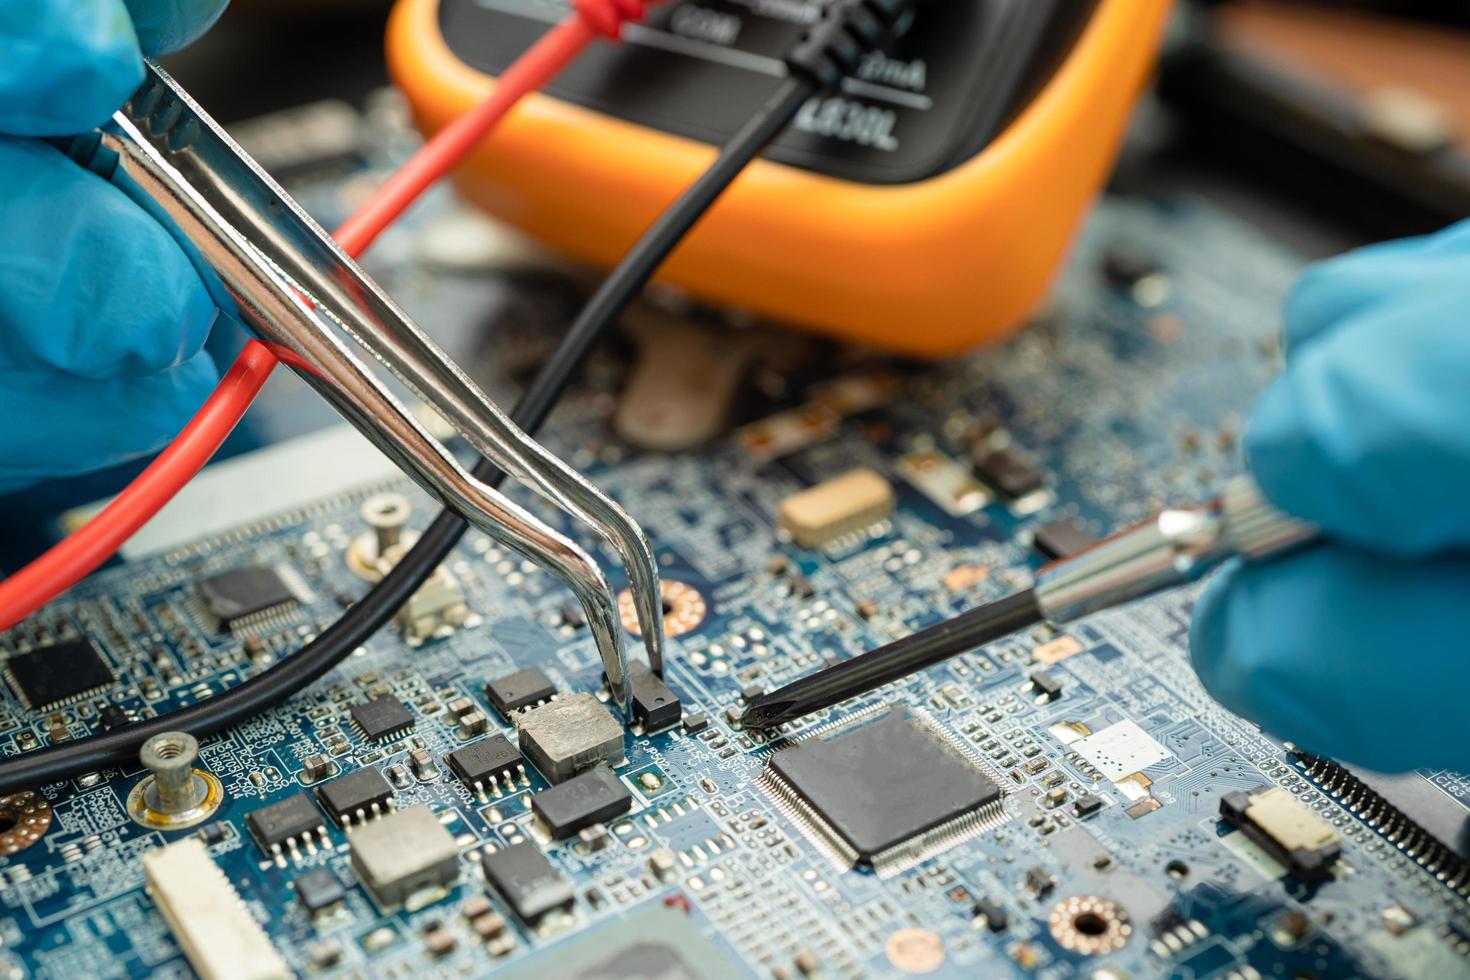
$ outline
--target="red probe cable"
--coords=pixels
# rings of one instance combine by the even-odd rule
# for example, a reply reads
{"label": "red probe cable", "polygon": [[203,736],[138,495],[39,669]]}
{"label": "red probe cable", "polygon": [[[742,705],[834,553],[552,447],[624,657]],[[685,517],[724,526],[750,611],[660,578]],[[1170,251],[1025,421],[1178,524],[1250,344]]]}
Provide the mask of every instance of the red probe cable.
{"label": "red probe cable", "polygon": [[[248,342],[218,386],[183,430],[122,492],[87,523],[0,583],[0,632],[16,624],[95,570],[170,500],[207,463],[246,412],[277,362],[272,353],[256,339]],[[407,161],[334,233],[335,240],[355,258],[428,187],[442,177],[526,95],[540,88],[579,55],[598,35],[617,40],[623,21],[640,20],[646,11],[646,0],[575,0],[575,12],[546,33],[500,75],[490,96],[436,134]]]}

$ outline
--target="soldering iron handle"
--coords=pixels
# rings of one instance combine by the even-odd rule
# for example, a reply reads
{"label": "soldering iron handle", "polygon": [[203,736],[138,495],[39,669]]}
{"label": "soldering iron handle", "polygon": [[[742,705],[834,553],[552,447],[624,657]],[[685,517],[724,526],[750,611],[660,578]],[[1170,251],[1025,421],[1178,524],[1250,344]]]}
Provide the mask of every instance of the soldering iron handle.
{"label": "soldering iron handle", "polygon": [[1052,562],[1038,573],[1035,589],[1037,603],[1047,621],[1060,624],[1167,588],[1194,581],[1221,562],[1235,555],[1257,560],[1299,545],[1315,537],[1316,527],[1282,513],[1267,500],[1251,476],[1234,478],[1217,497],[1201,505],[1167,509],[1153,518],[1119,532],[1078,553]]}

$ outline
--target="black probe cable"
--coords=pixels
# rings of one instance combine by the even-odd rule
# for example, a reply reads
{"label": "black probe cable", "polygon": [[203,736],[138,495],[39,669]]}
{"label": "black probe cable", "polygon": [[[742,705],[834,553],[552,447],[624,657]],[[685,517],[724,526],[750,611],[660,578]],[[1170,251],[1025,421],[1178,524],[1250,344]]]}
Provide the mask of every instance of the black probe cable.
{"label": "black probe cable", "polygon": [[[862,54],[879,44],[914,0],[841,0],[831,5],[786,59],[790,72],[761,109],[728,140],[711,166],[654,222],[602,284],[512,409],[511,418],[529,434],[538,430],[598,340],[646,284],[661,263],[741,171],[785,128],[804,102],[814,94],[837,84]],[[466,530],[466,524],[454,513],[442,510],[410,551],[359,601],[297,653],[236,687],[173,712],[96,735],[42,748],[0,762],[0,794],[7,794],[134,761],[143,742],[156,735],[182,729],[202,739],[271,708],[317,681],[383,627],[452,551]],[[483,458],[473,469],[475,477],[496,487],[506,474]]]}

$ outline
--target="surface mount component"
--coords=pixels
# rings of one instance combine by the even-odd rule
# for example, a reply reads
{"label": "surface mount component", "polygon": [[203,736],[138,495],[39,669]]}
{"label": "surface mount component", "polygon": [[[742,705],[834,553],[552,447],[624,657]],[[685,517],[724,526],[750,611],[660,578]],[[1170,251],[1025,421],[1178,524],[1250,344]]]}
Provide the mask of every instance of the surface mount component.
{"label": "surface mount component", "polygon": [[246,823],[252,835],[265,853],[278,858],[288,852],[294,855],[304,850],[316,851],[318,841],[327,846],[327,829],[321,814],[305,792],[301,792],[246,814]]}
{"label": "surface mount component", "polygon": [[511,713],[552,699],[558,693],[554,684],[541,669],[532,667],[490,681],[485,688],[486,697],[506,720],[510,720]]}
{"label": "surface mount component", "polygon": [[64,641],[38,648],[27,654],[11,656],[4,671],[7,682],[26,708],[37,711],[47,710],[74,702],[104,691],[114,683],[115,676],[95,642],[84,637]]}
{"label": "surface mount component", "polygon": [[632,719],[641,725],[645,734],[661,731],[679,723],[682,717],[682,703],[676,694],[643,663],[634,660],[629,666],[632,695]]}
{"label": "surface mount component", "polygon": [[940,451],[929,449],[906,454],[896,461],[895,466],[898,472],[917,489],[948,514],[961,517],[979,510],[989,501],[990,496],[986,489],[965,466]]}
{"label": "surface mount component", "polygon": [[293,883],[298,901],[307,912],[314,917],[330,914],[342,907],[346,897],[346,891],[340,879],[329,868],[319,867],[305,872],[296,878]]}
{"label": "surface mount component", "polygon": [[528,782],[524,757],[521,751],[503,735],[496,734],[447,754],[446,760],[451,770],[465,786],[480,798],[490,794],[500,796],[517,784]]}
{"label": "surface mount component", "polygon": [[381,816],[392,811],[393,788],[377,767],[367,766],[328,782],[316,790],[318,798],[336,823],[345,829],[356,823],[362,823],[373,817]]}
{"label": "surface mount component", "polygon": [[631,793],[611,770],[600,766],[584,772],[532,796],[532,809],[556,840],[569,837],[590,826],[610,820],[627,812],[633,803]]}
{"label": "surface mount component", "polygon": [[1341,838],[1331,825],[1302,804],[1282,787],[1267,787],[1251,791],[1239,790],[1224,794],[1220,801],[1221,818],[1241,831],[1287,867],[1292,876],[1304,881],[1321,881],[1330,877],[1341,850]]}
{"label": "surface mount component", "polygon": [[524,841],[497,850],[485,849],[481,859],[486,881],[505,901],[518,918],[529,925],[535,925],[552,912],[571,908],[575,896],[572,886],[533,843]]}
{"label": "surface mount component", "polygon": [[774,754],[760,782],[813,841],[824,846],[845,865],[864,864],[884,875],[894,873],[986,829],[1003,818],[1001,786],[961,744],[909,709],[890,706],[874,716],[863,717],[835,733],[804,738]]}
{"label": "surface mount component", "polygon": [[203,843],[194,837],[187,837],[161,848],[146,852],[141,859],[150,894],[165,919],[174,938],[192,966],[204,980],[271,980],[292,976],[289,967],[221,869],[213,861]]}
{"label": "surface mount component", "polygon": [[232,631],[237,627],[290,608],[299,601],[278,570],[266,565],[249,565],[225,571],[202,580],[197,584],[197,592],[202,607],[219,629]]}
{"label": "surface mount component", "polygon": [[1031,692],[1035,697],[1038,703],[1056,701],[1062,696],[1063,686],[1061,682],[1055,675],[1043,670],[1032,671],[1029,677],[1029,687]]}
{"label": "surface mount component", "polygon": [[590,694],[575,693],[529,710],[520,716],[519,740],[522,751],[549,781],[556,783],[601,763],[611,766],[621,765],[625,760],[623,727],[607,709]]}
{"label": "surface mount component", "polygon": [[388,908],[402,906],[412,909],[435,899],[459,877],[458,844],[427,805],[418,804],[392,813],[376,821],[369,821],[355,828],[348,838],[353,868],[381,907]]}
{"label": "surface mount component", "polygon": [[1009,926],[1009,917],[1004,907],[994,900],[989,898],[983,898],[976,902],[972,910],[975,921],[982,924],[991,932],[1001,932]]}
{"label": "surface mount component", "polygon": [[415,722],[414,714],[400,701],[388,695],[350,706],[349,714],[355,726],[368,740],[378,742],[391,740],[413,729]]}
{"label": "surface mount component", "polygon": [[818,548],[866,528],[890,515],[895,505],[894,493],[887,480],[871,468],[858,468],[782,499],[779,506],[778,525],[803,547]]}
{"label": "surface mount component", "polygon": [[1046,473],[1032,458],[1030,454],[1014,446],[1010,445],[992,449],[988,448],[979,450],[974,454],[975,470],[980,479],[1010,501],[1016,501],[1034,494],[1045,486]]}

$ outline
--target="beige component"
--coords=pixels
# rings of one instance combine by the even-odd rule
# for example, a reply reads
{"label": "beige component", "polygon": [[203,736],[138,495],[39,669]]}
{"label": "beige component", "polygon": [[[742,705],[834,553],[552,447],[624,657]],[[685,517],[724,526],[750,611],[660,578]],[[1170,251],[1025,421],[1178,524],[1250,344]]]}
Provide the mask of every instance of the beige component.
{"label": "beige component", "polygon": [[990,492],[973,475],[970,468],[936,450],[922,450],[899,457],[895,465],[899,473],[931,500],[952,516],[963,516],[979,510],[990,501]]}
{"label": "beige component", "polygon": [[1298,801],[1286,790],[1280,787],[1274,787],[1251,797],[1245,812],[1247,819],[1258,827],[1287,852],[1299,849],[1310,852],[1319,851],[1339,842],[1339,835],[1329,824]]}
{"label": "beige component", "polygon": [[189,962],[204,980],[269,980],[291,976],[288,966],[198,837],[187,837],[167,846],[144,853],[141,859],[149,890]]}
{"label": "beige component", "polygon": [[639,356],[618,401],[612,424],[620,437],[639,448],[661,452],[688,450],[709,441],[724,431],[740,385],[765,334],[756,330],[734,331],[704,327],[654,307],[636,306],[624,321],[639,343]]}
{"label": "beige component", "polygon": [[946,588],[955,593],[967,591],[989,578],[990,572],[988,566],[973,564],[964,564],[956,567],[944,575],[942,581]]}
{"label": "beige component", "polygon": [[1069,635],[1062,635],[1046,643],[1039,645],[1033,651],[1033,656],[1036,661],[1046,666],[1050,666],[1077,654],[1082,652],[1084,648],[1080,641]]}
{"label": "beige component", "polygon": [[803,547],[817,548],[845,535],[867,527],[891,514],[896,503],[891,484],[871,468],[859,468],[785,498],[779,506],[779,526]]}

